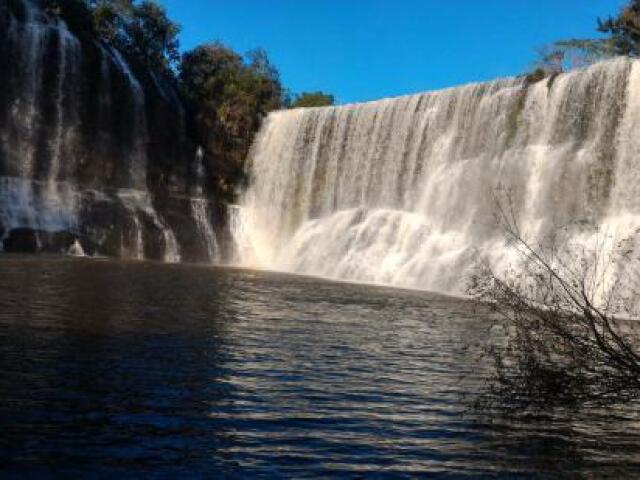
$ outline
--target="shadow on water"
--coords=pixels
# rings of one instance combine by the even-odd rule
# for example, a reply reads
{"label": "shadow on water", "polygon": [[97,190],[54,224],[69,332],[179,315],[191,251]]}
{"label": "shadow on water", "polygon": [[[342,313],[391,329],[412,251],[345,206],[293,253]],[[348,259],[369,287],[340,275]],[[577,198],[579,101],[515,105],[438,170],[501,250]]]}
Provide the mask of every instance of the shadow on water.
{"label": "shadow on water", "polygon": [[403,477],[427,473],[433,476],[632,476],[640,474],[637,413],[623,409],[582,415],[560,414],[542,421],[526,421],[471,413],[463,399],[482,389],[486,368],[479,354],[490,337],[476,304],[424,293],[249,271],[137,262],[31,257],[0,259],[0,423],[0,472],[7,477],[43,476],[142,477],[167,476],[286,477],[359,476]]}

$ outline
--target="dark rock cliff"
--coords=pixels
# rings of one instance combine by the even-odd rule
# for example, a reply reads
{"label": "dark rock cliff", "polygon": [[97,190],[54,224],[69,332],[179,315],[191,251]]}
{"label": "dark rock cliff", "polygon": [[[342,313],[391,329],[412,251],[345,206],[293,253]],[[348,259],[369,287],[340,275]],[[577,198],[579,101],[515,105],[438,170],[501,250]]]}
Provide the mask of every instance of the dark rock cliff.
{"label": "dark rock cliff", "polygon": [[171,80],[128,62],[125,55],[96,40],[76,37],[61,20],[45,14],[36,0],[0,0],[0,245],[7,251],[42,251],[65,252],[78,241],[86,253],[133,258],[146,258],[170,261],[214,261],[222,254],[215,233],[224,224],[224,208],[215,202],[207,186],[210,175],[190,134],[189,117]]}

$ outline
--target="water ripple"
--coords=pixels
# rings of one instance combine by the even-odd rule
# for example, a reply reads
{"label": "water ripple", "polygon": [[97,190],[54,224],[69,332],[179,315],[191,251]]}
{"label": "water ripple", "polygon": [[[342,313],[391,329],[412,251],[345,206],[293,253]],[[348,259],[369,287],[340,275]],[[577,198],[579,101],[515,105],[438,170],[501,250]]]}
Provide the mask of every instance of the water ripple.
{"label": "water ripple", "polygon": [[479,350],[490,338],[480,308],[468,302],[422,293],[239,270],[100,260],[3,257],[0,261],[0,472],[3,477],[144,477],[305,478],[332,477],[411,478],[416,476],[443,477],[497,477],[614,476],[619,478],[640,476],[639,417],[634,409],[603,410],[587,415],[559,415],[545,420],[517,421],[499,416],[490,418],[472,413],[465,399],[481,388],[486,368],[478,359]]}

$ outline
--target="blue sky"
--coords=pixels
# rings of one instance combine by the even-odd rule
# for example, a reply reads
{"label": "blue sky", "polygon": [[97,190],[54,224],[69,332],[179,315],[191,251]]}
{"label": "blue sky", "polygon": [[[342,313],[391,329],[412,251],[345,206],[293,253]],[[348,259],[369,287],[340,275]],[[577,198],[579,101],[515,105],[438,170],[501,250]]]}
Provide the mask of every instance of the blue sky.
{"label": "blue sky", "polygon": [[531,65],[537,46],[560,39],[595,36],[595,17],[616,13],[625,1],[619,0],[161,0],[172,18],[182,25],[181,46],[185,50],[208,41],[219,40],[241,53],[256,47],[264,47],[280,72],[284,84],[294,92],[321,90],[334,93],[339,103],[362,101],[417,92],[522,73]]}

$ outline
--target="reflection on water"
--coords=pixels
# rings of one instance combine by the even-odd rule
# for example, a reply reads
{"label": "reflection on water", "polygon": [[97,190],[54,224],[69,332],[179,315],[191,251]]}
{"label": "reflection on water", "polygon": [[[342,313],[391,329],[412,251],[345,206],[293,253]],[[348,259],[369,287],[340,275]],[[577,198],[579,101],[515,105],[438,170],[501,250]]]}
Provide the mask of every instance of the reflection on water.
{"label": "reflection on water", "polygon": [[479,476],[594,475],[631,476],[640,475],[640,423],[633,409],[579,416],[573,415],[529,423],[474,416],[465,407],[465,395],[478,391],[483,380],[478,352],[488,337],[482,314],[472,303],[421,293],[263,273],[188,266],[89,260],[3,257],[0,261],[0,473],[4,476],[96,476],[109,478],[166,476],[303,477],[368,474],[403,477],[420,473]]}

